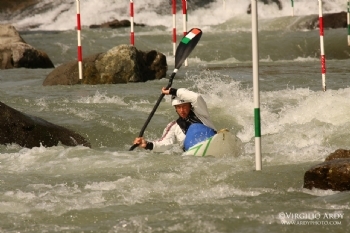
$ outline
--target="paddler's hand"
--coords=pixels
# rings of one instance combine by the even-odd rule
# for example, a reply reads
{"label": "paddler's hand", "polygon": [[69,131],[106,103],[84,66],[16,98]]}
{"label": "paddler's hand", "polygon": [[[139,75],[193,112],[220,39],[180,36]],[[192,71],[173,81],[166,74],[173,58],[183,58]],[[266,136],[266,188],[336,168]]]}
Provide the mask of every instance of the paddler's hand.
{"label": "paddler's hand", "polygon": [[133,143],[134,144],[138,144],[138,147],[145,148],[147,144],[147,141],[142,137],[139,137],[135,138],[135,139]]}
{"label": "paddler's hand", "polygon": [[169,95],[170,93],[170,89],[172,88],[166,89],[164,86],[162,89],[162,94]]}

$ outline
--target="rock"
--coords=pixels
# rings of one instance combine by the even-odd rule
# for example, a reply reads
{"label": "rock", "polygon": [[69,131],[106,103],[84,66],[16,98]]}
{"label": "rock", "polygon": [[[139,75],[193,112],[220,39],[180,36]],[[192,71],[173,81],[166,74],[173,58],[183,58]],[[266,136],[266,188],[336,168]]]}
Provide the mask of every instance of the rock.
{"label": "rock", "polygon": [[[98,25],[90,25],[89,28],[114,28],[112,29],[123,27],[130,27],[131,23],[129,20],[122,20],[120,21],[116,19],[117,20],[110,21],[112,22],[108,22]],[[134,22],[134,26],[145,26],[145,24],[139,24]]]}
{"label": "rock", "polygon": [[304,188],[312,189],[313,188],[317,188],[326,190],[329,189],[336,191],[343,191],[350,190],[350,151],[348,150],[340,149],[329,155],[323,163],[314,166],[307,171],[304,176]]}
{"label": "rock", "polygon": [[21,68],[21,67],[28,68],[54,68],[53,63],[45,52],[38,50],[26,43],[16,30],[12,25],[0,25],[0,69]]}
{"label": "rock", "polygon": [[24,10],[24,9],[31,8],[36,4],[40,2],[40,0],[1,0],[0,8],[0,12],[20,12]]}
{"label": "rock", "polygon": [[[78,61],[71,61],[67,63],[63,64],[51,71],[45,79],[43,83],[44,86],[59,85],[68,85],[83,84],[81,83],[88,84],[97,84],[99,77],[98,72],[95,66],[95,62],[97,58],[100,54],[97,54],[87,57],[82,60],[83,68],[83,78],[81,81],[79,78]],[[96,83],[92,82],[96,79]]]}
{"label": "rock", "polygon": [[335,159],[349,158],[350,160],[350,150],[340,149],[337,150],[329,155],[325,160],[325,161],[329,161]]}
{"label": "rock", "polygon": [[14,43],[26,43],[15,28],[14,26],[6,24],[0,24],[0,45],[4,45]]}
{"label": "rock", "polygon": [[112,84],[134,82],[144,82],[149,80],[160,79],[166,76],[167,68],[167,64],[165,55],[154,50],[147,52],[141,51],[130,45],[120,45],[111,49],[105,53],[100,53],[87,57],[82,60],[83,68],[83,79],[79,80],[78,61],[73,61],[62,65],[53,70],[46,78],[43,83],[44,86],[55,85],[93,84]]}
{"label": "rock", "polygon": [[[346,28],[347,26],[347,13],[345,12],[341,12],[337,13],[333,13],[325,14],[321,17],[323,17],[323,28],[325,29],[334,28],[332,29],[339,28]],[[314,29],[319,28],[319,17],[318,15],[314,15],[314,17],[305,25],[307,25],[307,29],[311,30]]]}
{"label": "rock", "polygon": [[0,108],[1,112],[0,119],[0,144],[4,145],[14,143],[24,147],[30,148],[44,146],[46,147],[57,146],[59,142],[67,146],[74,146],[81,145],[91,147],[90,143],[82,136],[70,130],[46,121],[40,118],[22,113],[0,102]]}

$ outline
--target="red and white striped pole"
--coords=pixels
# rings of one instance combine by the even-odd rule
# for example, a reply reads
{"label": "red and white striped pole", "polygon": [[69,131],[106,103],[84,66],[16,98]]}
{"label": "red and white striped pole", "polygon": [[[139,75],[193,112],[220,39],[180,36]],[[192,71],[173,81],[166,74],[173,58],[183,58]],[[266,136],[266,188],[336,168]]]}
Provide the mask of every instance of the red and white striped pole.
{"label": "red and white striped pole", "polygon": [[172,7],[173,23],[172,39],[173,45],[173,54],[175,57],[176,49],[176,0],[172,0]]}
{"label": "red and white striped pole", "polygon": [[183,16],[183,33],[185,37],[187,33],[187,0],[182,0],[182,4]]}
{"label": "red and white striped pole", "polygon": [[131,45],[135,46],[133,45],[135,45],[134,34],[134,7],[133,0],[130,0],[130,23],[131,27],[130,40]]}
{"label": "red and white striped pole", "polygon": [[[182,0],[182,4],[183,16],[183,33],[185,37],[187,33],[187,0]],[[186,59],[184,63],[186,67],[187,65],[188,67],[188,60]]]}
{"label": "red and white striped pole", "polygon": [[326,71],[325,57],[324,48],[324,42],[323,38],[324,34],[323,21],[323,13],[322,8],[323,8],[322,4],[322,0],[318,0],[319,2],[319,23],[320,41],[321,59],[321,63],[322,79],[322,83],[323,91],[326,91],[326,81],[325,83],[326,75],[325,77]]}
{"label": "red and white striped pole", "polygon": [[76,0],[77,4],[77,31],[78,49],[78,61],[79,75],[79,79],[81,79],[83,78],[82,69],[82,55],[81,38],[81,29],[80,12],[80,1],[78,0]]}

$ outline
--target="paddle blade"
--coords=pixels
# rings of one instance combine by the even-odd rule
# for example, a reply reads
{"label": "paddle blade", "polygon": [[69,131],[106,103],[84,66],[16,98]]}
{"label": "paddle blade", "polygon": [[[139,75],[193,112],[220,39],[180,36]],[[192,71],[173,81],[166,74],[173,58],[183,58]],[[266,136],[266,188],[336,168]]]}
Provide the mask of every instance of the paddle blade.
{"label": "paddle blade", "polygon": [[179,69],[183,63],[192,51],[197,44],[200,39],[202,35],[202,31],[198,28],[192,28],[191,30],[187,32],[186,36],[183,37],[178,46],[176,50],[175,57],[175,69]]}

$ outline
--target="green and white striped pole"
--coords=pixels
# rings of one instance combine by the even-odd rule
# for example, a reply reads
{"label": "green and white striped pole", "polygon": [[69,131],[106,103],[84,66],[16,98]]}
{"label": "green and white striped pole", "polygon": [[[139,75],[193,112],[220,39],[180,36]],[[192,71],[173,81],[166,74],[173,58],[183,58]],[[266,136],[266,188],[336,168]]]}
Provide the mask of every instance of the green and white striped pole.
{"label": "green and white striped pole", "polygon": [[347,9],[347,18],[348,34],[348,46],[350,46],[350,0],[348,0]]}
{"label": "green and white striped pole", "polygon": [[292,14],[293,17],[294,15],[294,2],[295,1],[291,0]]}
{"label": "green and white striped pole", "polygon": [[252,54],[253,68],[253,72],[254,106],[254,112],[255,134],[255,154],[256,166],[256,170],[261,170],[262,165],[261,150],[261,137],[260,114],[260,108],[259,85],[259,76],[258,78],[259,73],[258,52],[258,33],[257,4],[257,0],[251,0],[251,4],[252,26]]}

